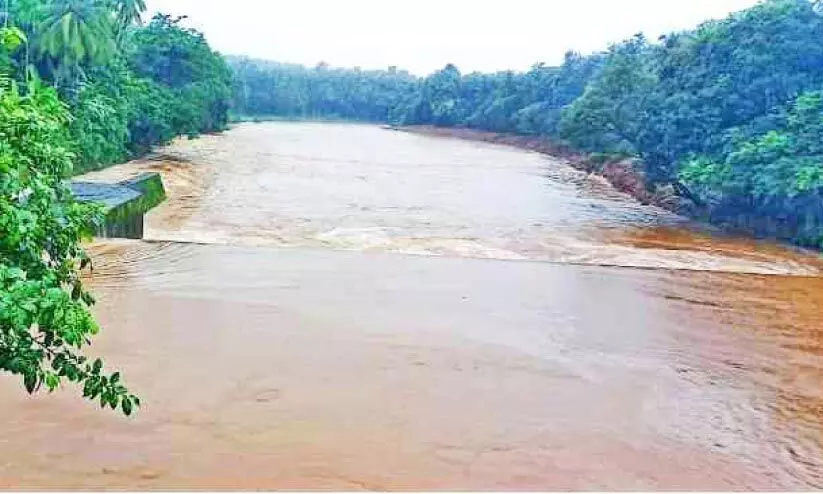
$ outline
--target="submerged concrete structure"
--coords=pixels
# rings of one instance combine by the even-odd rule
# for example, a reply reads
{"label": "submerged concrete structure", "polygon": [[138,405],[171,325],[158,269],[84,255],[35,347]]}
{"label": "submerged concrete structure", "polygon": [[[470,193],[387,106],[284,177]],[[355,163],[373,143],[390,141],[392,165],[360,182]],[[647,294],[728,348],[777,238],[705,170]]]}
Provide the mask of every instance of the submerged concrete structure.
{"label": "submerged concrete structure", "polygon": [[105,223],[98,228],[97,235],[101,237],[139,239],[143,238],[144,224],[144,217],[146,213],[164,201],[166,196],[161,177],[158,173],[144,173],[131,179],[116,183],[92,182],[72,182],[70,186],[77,200],[81,202],[93,202],[102,204],[105,208]]}

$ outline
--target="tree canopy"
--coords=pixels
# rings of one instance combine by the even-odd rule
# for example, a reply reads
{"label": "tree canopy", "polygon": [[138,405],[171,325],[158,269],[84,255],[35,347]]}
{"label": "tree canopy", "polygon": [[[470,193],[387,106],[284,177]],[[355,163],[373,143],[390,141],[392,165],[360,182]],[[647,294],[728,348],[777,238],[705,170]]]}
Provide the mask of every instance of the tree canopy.
{"label": "tree canopy", "polygon": [[73,174],[129,159],[179,135],[192,135],[225,128],[231,95],[231,72],[222,57],[212,50],[200,33],[182,26],[182,19],[159,15],[143,26],[144,0],[17,0],[6,4],[0,38],[0,253],[0,370],[20,376],[29,393],[45,388],[53,392],[63,381],[81,384],[84,396],[130,415],[141,401],[125,387],[119,372],[106,373],[101,359],[90,360],[82,351],[100,329],[89,310],[95,299],[84,287],[79,273],[91,264],[80,243],[89,237],[102,219],[99,206],[76,203],[65,181]]}
{"label": "tree canopy", "polygon": [[237,57],[228,57],[234,74],[233,111],[239,116],[273,116],[295,118],[330,118],[382,122],[390,120],[392,110],[396,108],[404,98],[413,95],[416,89],[416,78],[406,72],[390,68],[385,71],[365,71],[358,69],[346,69],[332,68],[322,62],[313,68]]}

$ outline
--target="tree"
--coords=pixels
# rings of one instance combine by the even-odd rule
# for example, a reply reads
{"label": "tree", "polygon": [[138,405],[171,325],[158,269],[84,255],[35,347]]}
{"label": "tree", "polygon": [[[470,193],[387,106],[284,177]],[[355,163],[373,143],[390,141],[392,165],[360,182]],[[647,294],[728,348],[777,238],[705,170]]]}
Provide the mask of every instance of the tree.
{"label": "tree", "polygon": [[103,64],[113,57],[116,51],[112,18],[106,4],[98,0],[47,0],[40,5],[39,9],[28,15],[33,16],[33,45],[36,61],[44,72],[50,76],[58,87],[65,83],[74,84],[86,66],[93,64]]}
{"label": "tree", "polygon": [[202,132],[222,130],[227,125],[229,104],[232,94],[232,76],[231,71],[222,56],[212,50],[202,33],[182,26],[185,17],[174,18],[159,13],[144,27],[136,31],[132,39],[134,45],[129,54],[128,61],[132,71],[138,76],[149,80],[161,87],[158,91],[173,95],[172,100],[159,103],[169,106],[168,112],[175,134],[194,136]]}
{"label": "tree", "polygon": [[711,213],[716,221],[728,221],[733,218],[747,218],[747,226],[782,238],[791,239],[805,246],[823,248],[823,91],[812,91],[801,94],[789,107],[778,128],[750,138],[741,138],[725,157],[719,159],[704,155],[696,156],[684,163],[680,170],[680,179],[700,195],[703,200],[711,206]]}
{"label": "tree", "polygon": [[397,121],[402,118],[410,102],[405,103],[404,99],[416,93],[418,80],[405,71],[394,69],[369,71],[334,68],[322,62],[313,68],[235,57],[228,57],[234,80],[233,94],[234,112],[241,116],[264,117],[336,118],[369,121]]}
{"label": "tree", "polygon": [[[145,7],[140,1],[76,0],[16,0],[3,20],[6,27],[0,29],[0,241],[0,370],[20,376],[29,393],[42,389],[55,390],[63,381],[81,384],[85,398],[99,399],[101,404],[131,414],[140,401],[124,387],[119,373],[104,374],[102,360],[91,360],[82,352],[99,329],[90,312],[94,299],[81,283],[80,272],[91,263],[80,244],[102,220],[99,207],[76,203],[64,180],[73,173],[121,161],[181,134],[194,135],[201,131],[221,128],[225,122],[230,92],[230,73],[221,56],[211,51],[201,33],[180,28],[166,16],[146,27],[134,26],[136,13]],[[131,34],[116,44],[114,26],[118,20]],[[173,82],[162,77],[169,66],[185,79]],[[33,66],[29,66],[29,43],[34,47]],[[184,49],[171,57],[177,45]]]}
{"label": "tree", "polygon": [[583,149],[610,152],[638,152],[636,145],[642,124],[643,109],[647,104],[657,82],[654,74],[648,67],[647,59],[650,48],[645,38],[641,34],[611,48],[604,67],[579,98],[574,101],[564,112],[559,123],[559,132],[561,136]]}
{"label": "tree", "polygon": [[44,387],[53,392],[63,380],[81,384],[84,396],[100,400],[101,406],[118,407],[128,416],[140,401],[123,386],[119,373],[104,375],[102,360],[89,360],[81,350],[99,330],[89,310],[95,299],[84,289],[78,272],[90,262],[79,242],[91,234],[93,222],[101,220],[98,208],[76,204],[63,180],[71,170],[72,162],[66,126],[70,114],[53,89],[45,87],[35,79],[30,82],[23,95],[14,83],[6,82],[0,89],[0,175],[0,318],[0,369],[21,376],[26,390],[32,393]]}
{"label": "tree", "polygon": [[114,9],[116,13],[119,27],[121,31],[133,24],[140,24],[142,21],[142,15],[146,10],[146,5],[145,0],[114,0]]}

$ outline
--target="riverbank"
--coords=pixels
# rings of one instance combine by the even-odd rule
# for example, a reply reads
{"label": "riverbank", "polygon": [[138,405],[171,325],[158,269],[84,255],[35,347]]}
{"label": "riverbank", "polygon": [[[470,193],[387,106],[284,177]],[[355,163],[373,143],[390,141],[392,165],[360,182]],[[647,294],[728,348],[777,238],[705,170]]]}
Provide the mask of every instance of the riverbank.
{"label": "riverbank", "polygon": [[595,153],[586,153],[543,137],[491,132],[464,128],[449,128],[424,125],[420,126],[385,126],[389,129],[429,136],[453,138],[499,144],[537,152],[563,161],[573,168],[602,177],[617,190],[634,198],[642,204],[656,206],[704,225],[713,227],[729,235],[777,244],[800,250],[808,254],[817,253],[822,249],[818,240],[810,241],[799,238],[791,223],[768,217],[751,217],[744,215],[729,217],[713,214],[709,207],[699,205],[678,194],[672,185],[648,186],[642,168],[642,164],[636,158]]}
{"label": "riverbank", "polygon": [[684,200],[677,195],[672,187],[659,187],[653,190],[649,190],[643,173],[634,159],[625,157],[613,157],[600,154],[591,154],[578,151],[551,140],[542,137],[500,133],[464,128],[451,128],[424,125],[420,126],[387,126],[392,130],[439,137],[447,137],[505,145],[541,153],[564,161],[576,169],[601,176],[605,179],[616,189],[633,197],[643,204],[656,206],[678,214],[687,214],[689,209]]}

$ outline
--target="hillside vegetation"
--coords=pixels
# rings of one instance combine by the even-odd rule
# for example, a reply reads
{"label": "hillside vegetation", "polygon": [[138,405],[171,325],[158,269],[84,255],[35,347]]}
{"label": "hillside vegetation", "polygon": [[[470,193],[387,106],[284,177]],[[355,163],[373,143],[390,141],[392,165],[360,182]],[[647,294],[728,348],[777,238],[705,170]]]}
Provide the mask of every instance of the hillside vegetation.
{"label": "hillside vegetation", "polygon": [[560,66],[534,65],[528,72],[462,73],[452,64],[422,79],[393,68],[383,71],[331,68],[323,64],[310,68],[237,58],[229,60],[235,73],[234,104],[237,114],[314,118],[331,117],[406,125],[423,124],[539,136],[605,156],[633,156],[649,187],[670,186],[693,205],[689,211],[715,223],[816,248],[823,247],[823,19],[817,2],[800,0],[765,0],[753,8],[651,41],[640,34],[592,55],[569,52]]}

